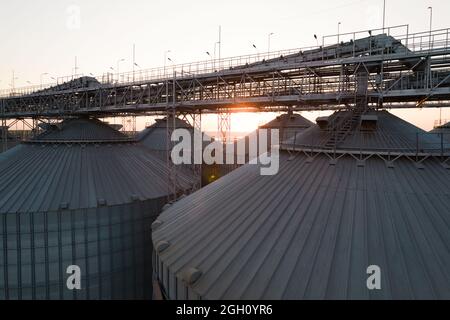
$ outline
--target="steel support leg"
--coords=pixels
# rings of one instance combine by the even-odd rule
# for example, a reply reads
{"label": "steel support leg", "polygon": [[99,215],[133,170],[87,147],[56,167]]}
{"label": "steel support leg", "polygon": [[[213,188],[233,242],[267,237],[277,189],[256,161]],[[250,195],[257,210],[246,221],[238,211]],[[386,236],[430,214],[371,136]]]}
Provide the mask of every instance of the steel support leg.
{"label": "steel support leg", "polygon": [[178,187],[177,182],[177,178],[176,167],[172,160],[171,153],[173,146],[172,140],[171,140],[173,132],[177,126],[175,121],[176,117],[176,113],[174,108],[168,108],[166,115],[166,131],[167,135],[166,140],[166,148],[167,152],[166,157],[166,161],[168,173],[168,200],[169,202],[177,200]]}
{"label": "steel support leg", "polygon": [[[194,132],[198,132],[201,134],[202,140],[200,143],[200,146],[196,146],[197,148],[201,148],[201,151],[202,155],[201,159],[203,159],[203,144],[202,121],[202,117],[201,112],[197,114],[193,114]],[[194,173],[195,183],[193,187],[193,191],[199,190],[202,186],[202,163],[196,164],[194,160],[193,164],[194,168]]]}
{"label": "steel support leg", "polygon": [[[168,174],[168,202],[176,201],[178,192],[178,185],[176,167],[172,161],[171,152],[173,147],[172,136],[173,131],[176,129],[176,107],[175,109],[176,99],[175,91],[176,83],[176,73],[174,72],[173,80],[171,84],[170,81],[166,81],[166,99],[167,104],[166,121],[166,134],[167,132],[166,141],[167,159],[166,159]],[[169,93],[172,93],[172,104],[170,106]]]}
{"label": "steel support leg", "polygon": [[223,143],[226,143],[230,141],[231,135],[230,137],[231,127],[231,114],[228,110],[227,112],[221,113],[218,114],[218,132]]}
{"label": "steel support leg", "polygon": [[[192,138],[192,153],[191,157],[192,163],[192,170],[194,174],[194,183],[192,189],[193,192],[200,189],[202,185],[202,163],[195,163],[195,153],[199,152],[203,153],[203,144],[200,140],[200,145],[196,145],[194,141],[196,133],[200,133],[202,138],[202,119],[201,112],[197,113],[193,112],[194,113],[188,113],[183,115],[183,119],[187,122],[193,127]],[[202,150],[198,150],[199,147]]]}
{"label": "steel support leg", "polygon": [[129,133],[135,134],[136,132],[136,117],[137,116],[134,115],[130,116],[122,117],[122,127],[123,125],[122,131]]}
{"label": "steel support leg", "polygon": [[[1,151],[3,151],[3,152],[7,150],[7,132],[5,132],[5,128],[7,127],[6,120],[7,119],[3,118],[1,120],[1,126],[0,131],[1,137]],[[1,100],[1,106],[0,111],[3,116],[5,113],[5,109],[4,100]]]}
{"label": "steel support leg", "polygon": [[6,150],[8,149],[7,144],[8,140],[7,142],[8,129],[6,119],[2,119],[1,122],[1,129],[0,127],[1,133],[1,146],[2,152],[8,151]]}

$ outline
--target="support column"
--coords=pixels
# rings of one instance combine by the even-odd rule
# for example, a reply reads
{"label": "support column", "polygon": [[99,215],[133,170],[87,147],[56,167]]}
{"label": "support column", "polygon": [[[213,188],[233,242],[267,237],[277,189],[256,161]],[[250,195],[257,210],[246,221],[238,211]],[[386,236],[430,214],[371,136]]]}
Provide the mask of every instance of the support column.
{"label": "support column", "polygon": [[[167,153],[166,158],[166,162],[168,173],[168,202],[176,201],[177,197],[178,189],[176,167],[173,162],[171,157],[171,153],[173,146],[172,140],[171,140],[173,131],[176,129],[176,108],[175,110],[176,100],[175,89],[176,71],[174,71],[172,87],[172,90],[169,91],[170,82],[166,80],[166,141],[166,149]],[[170,105],[169,94],[170,91],[172,92],[172,105]]]}
{"label": "support column", "polygon": [[121,129],[125,132],[128,132],[134,134],[136,133],[136,117],[137,116],[134,115],[130,116],[122,117],[122,124],[123,128]]}
{"label": "support column", "polygon": [[[195,153],[200,152],[197,148],[201,149],[201,153],[203,156],[203,139],[200,141],[200,145],[193,144],[193,150],[194,154],[192,157],[193,161],[193,165],[194,179],[195,179],[193,187],[193,191],[199,190],[202,185],[202,163],[195,163]],[[198,114],[194,113],[192,114],[193,126],[193,139],[195,138],[196,134],[200,133],[200,136],[203,138],[202,129],[202,121],[201,110]],[[203,157],[200,158],[203,159]]]}
{"label": "support column", "polygon": [[355,75],[355,86],[356,84],[355,93],[355,111],[358,113],[363,113],[367,110],[368,104],[368,87],[369,75],[367,70],[364,65],[360,65],[357,69]]}
{"label": "support column", "polygon": [[[192,152],[191,157],[192,164],[191,165],[191,169],[194,175],[194,183],[192,189],[193,192],[200,189],[202,185],[202,164],[203,160],[202,156],[203,152],[203,147],[202,118],[201,111],[192,111],[192,113],[182,113],[182,120],[186,121],[192,128],[191,137],[192,140],[191,151]],[[196,135],[199,135],[200,139],[199,144],[195,144]],[[200,158],[196,159],[196,155],[198,152],[200,156],[201,154]],[[195,163],[200,162],[202,163]]]}
{"label": "support column", "polygon": [[231,123],[231,113],[227,110],[226,112],[222,112],[218,114],[218,132],[222,141],[224,144],[230,141]]}
{"label": "support column", "polygon": [[0,129],[1,139],[1,151],[3,152],[7,151],[8,147],[7,145],[8,141],[7,142],[8,129],[6,121],[6,119],[2,118],[1,123]]}
{"label": "support column", "polygon": [[[8,135],[7,129],[7,125],[6,118],[2,117],[1,120],[0,135],[1,133],[1,151],[3,152],[7,150],[7,133]],[[1,100],[1,113],[3,117],[5,113],[5,109],[4,100]]]}

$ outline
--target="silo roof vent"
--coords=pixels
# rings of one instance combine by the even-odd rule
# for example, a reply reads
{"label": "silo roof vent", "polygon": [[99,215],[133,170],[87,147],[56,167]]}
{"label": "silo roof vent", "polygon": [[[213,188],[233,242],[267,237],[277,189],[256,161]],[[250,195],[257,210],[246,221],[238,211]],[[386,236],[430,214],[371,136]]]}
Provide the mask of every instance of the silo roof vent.
{"label": "silo roof vent", "polygon": [[152,230],[155,230],[156,229],[164,223],[160,220],[156,219],[152,224],[151,226]]}
{"label": "silo roof vent", "polygon": [[183,280],[186,284],[191,285],[195,283],[201,277],[202,273],[199,269],[191,267],[192,268],[190,268],[183,272],[182,277]]}
{"label": "silo roof vent", "polygon": [[156,250],[159,254],[160,253],[165,250],[170,246],[170,243],[167,241],[161,240],[163,241],[159,241],[156,246]]}
{"label": "silo roof vent", "polygon": [[377,128],[378,117],[375,115],[362,115],[361,117],[361,121],[360,130],[363,131],[375,131]]}
{"label": "silo roof vent", "polygon": [[321,128],[319,129],[323,129],[323,130],[327,128],[329,124],[329,117],[327,116],[323,117],[318,117],[316,120],[317,125]]}

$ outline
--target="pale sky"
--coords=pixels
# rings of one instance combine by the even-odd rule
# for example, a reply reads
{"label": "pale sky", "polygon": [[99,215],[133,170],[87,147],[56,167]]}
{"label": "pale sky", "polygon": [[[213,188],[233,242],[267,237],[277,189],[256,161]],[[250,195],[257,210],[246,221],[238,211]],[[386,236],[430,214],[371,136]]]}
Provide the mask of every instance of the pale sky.
{"label": "pale sky", "polygon": [[[187,1],[177,0],[34,0],[1,0],[0,5],[0,37],[2,43],[0,53],[0,88],[9,89],[14,69],[16,87],[39,84],[42,73],[49,73],[43,76],[44,82],[51,82],[50,77],[58,77],[72,74],[76,55],[80,74],[102,74],[112,67],[116,68],[118,60],[125,59],[120,65],[120,72],[132,70],[132,46],[136,45],[136,62],[145,69],[164,65],[164,52],[170,50],[169,57],[176,63],[181,63],[209,59],[205,51],[214,52],[214,44],[218,39],[218,25],[222,26],[222,57],[255,53],[254,43],[260,52],[268,51],[268,33],[275,33],[271,38],[271,51],[316,45],[312,34],[322,35],[337,34],[337,23],[341,22],[340,33],[362,30],[381,28],[383,0],[332,0],[310,1],[278,0],[274,1],[256,0],[228,0],[224,1],[204,0]],[[450,27],[450,23],[446,21],[450,12],[450,0],[386,0],[386,26],[409,24],[411,32],[427,31],[429,27],[429,6],[433,6],[433,29]],[[431,129],[433,123],[439,116],[439,110],[410,110],[399,112],[404,118],[427,130]],[[274,115],[241,118],[256,125]],[[318,113],[304,113],[308,118],[314,119]],[[442,116],[450,119],[450,111],[445,109]],[[212,124],[205,130],[212,130],[217,124]]]}

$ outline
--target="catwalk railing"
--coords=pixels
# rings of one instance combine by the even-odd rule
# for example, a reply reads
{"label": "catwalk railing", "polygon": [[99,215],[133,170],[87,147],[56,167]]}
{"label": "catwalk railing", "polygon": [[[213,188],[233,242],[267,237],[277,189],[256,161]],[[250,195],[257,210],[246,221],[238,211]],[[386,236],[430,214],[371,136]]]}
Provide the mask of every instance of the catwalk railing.
{"label": "catwalk railing", "polygon": [[[410,34],[408,24],[381,29],[366,30],[322,37],[322,45],[261,53],[251,54],[219,59],[213,59],[183,64],[170,65],[162,67],[126,72],[118,74],[106,73],[95,77],[102,85],[122,85],[137,84],[150,81],[155,82],[172,79],[174,74],[183,77],[190,77],[194,75],[204,75],[254,64],[264,61],[268,62],[275,59],[315,49],[320,61],[339,58],[339,49],[336,56],[330,56],[327,52],[331,49],[340,47],[341,43],[337,44],[338,40],[353,43],[353,49],[350,57],[357,57],[371,55],[390,54],[381,48],[368,48],[362,51],[355,47],[356,40],[360,37],[374,37],[383,34],[393,37],[404,46],[404,56],[450,48],[450,28],[414,33]],[[0,97],[9,97],[27,95],[38,92],[83,76],[93,77],[93,74],[78,74],[58,78],[57,82],[40,85],[30,86],[0,90]]]}
{"label": "catwalk railing", "polygon": [[[409,136],[399,144],[397,139],[397,143],[393,142],[391,146],[377,146],[376,143],[371,145],[370,133],[357,132],[356,134],[360,137],[359,141],[352,140],[350,143],[341,143],[334,147],[330,148],[325,147],[323,139],[313,139],[306,143],[300,143],[296,141],[297,135],[285,140],[280,143],[280,149],[290,151],[300,151],[316,153],[320,152],[340,154],[366,155],[401,156],[407,156],[411,157],[418,156],[422,157],[431,156],[437,156],[450,157],[450,133],[444,132],[435,133],[427,132],[418,132]],[[387,145],[389,144],[389,141],[385,141]]]}

